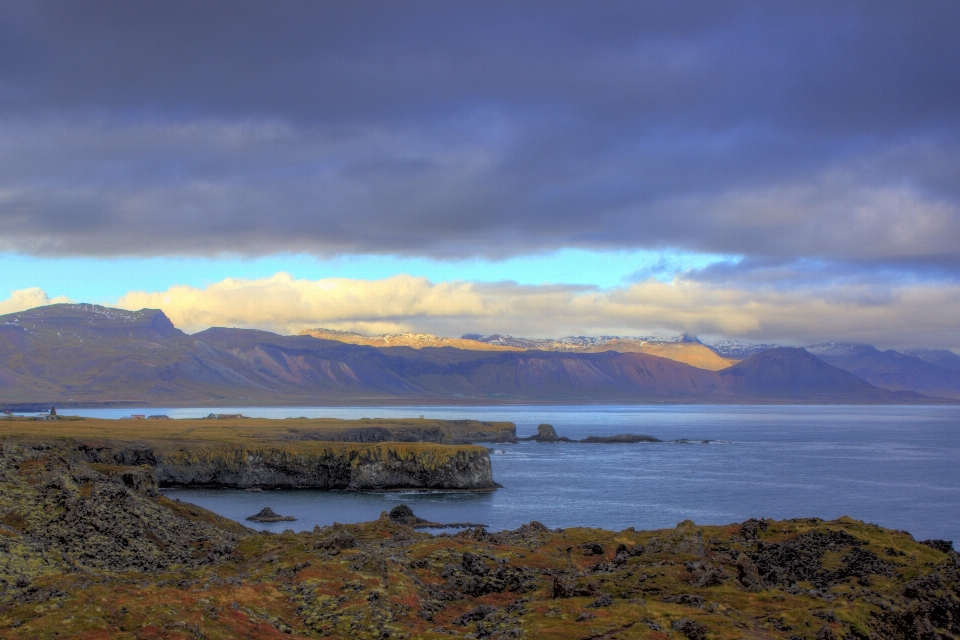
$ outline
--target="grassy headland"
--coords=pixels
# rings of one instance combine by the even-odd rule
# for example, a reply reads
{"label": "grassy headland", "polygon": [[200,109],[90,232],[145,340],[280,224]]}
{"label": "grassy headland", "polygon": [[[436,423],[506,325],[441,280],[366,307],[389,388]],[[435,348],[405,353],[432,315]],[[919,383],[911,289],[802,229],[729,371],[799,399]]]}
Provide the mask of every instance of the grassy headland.
{"label": "grassy headland", "polygon": [[51,439],[96,439],[127,442],[146,441],[161,443],[257,444],[308,441],[341,442],[430,442],[440,444],[456,444],[511,441],[516,439],[515,424],[508,422],[486,422],[473,420],[405,419],[373,419],[345,420],[330,418],[302,418],[280,419],[250,418],[219,418],[144,420],[113,420],[89,418],[61,417],[57,420],[39,421],[28,418],[0,418],[0,437]]}
{"label": "grassy headland", "polygon": [[371,420],[300,419],[284,420],[233,418],[186,420],[112,420],[71,418],[41,421],[19,418],[0,419],[0,439],[5,442],[35,443],[80,452],[89,463],[127,466],[146,465],[152,469],[160,486],[183,485],[341,489],[356,490],[432,489],[491,490],[495,488],[488,453],[484,448],[463,442],[515,440],[515,426],[511,423],[488,423],[466,420],[453,421],[417,419]]}

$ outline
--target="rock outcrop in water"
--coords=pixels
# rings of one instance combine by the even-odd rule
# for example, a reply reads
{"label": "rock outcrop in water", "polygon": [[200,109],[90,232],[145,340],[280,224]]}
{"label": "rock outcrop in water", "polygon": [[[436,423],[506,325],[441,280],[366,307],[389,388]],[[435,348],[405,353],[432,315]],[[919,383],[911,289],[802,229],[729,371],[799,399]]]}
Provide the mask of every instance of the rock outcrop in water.
{"label": "rock outcrop in water", "polygon": [[245,518],[249,521],[260,523],[268,523],[290,521],[295,521],[296,518],[289,516],[281,516],[273,511],[270,507],[264,507],[261,511],[256,514]]}
{"label": "rock outcrop in water", "polygon": [[590,436],[581,440],[575,440],[565,437],[559,436],[553,426],[549,424],[539,424],[537,435],[518,439],[525,441],[532,441],[544,443],[569,442],[610,444],[624,444],[644,442],[660,442],[662,441],[650,435],[630,434],[621,434],[610,436]]}
{"label": "rock outcrop in water", "polygon": [[401,504],[392,508],[386,516],[390,521],[412,527],[415,529],[445,529],[486,527],[486,525],[474,523],[439,523],[427,520],[416,516],[410,507],[405,504]]}
{"label": "rock outcrop in water", "polygon": [[520,440],[548,443],[561,442],[573,442],[568,438],[559,436],[553,426],[549,424],[540,424],[536,435],[518,439]]}
{"label": "rock outcrop in water", "polygon": [[663,442],[654,436],[634,434],[619,434],[612,436],[590,436],[579,441],[583,443],[618,444],[625,444],[645,442]]}

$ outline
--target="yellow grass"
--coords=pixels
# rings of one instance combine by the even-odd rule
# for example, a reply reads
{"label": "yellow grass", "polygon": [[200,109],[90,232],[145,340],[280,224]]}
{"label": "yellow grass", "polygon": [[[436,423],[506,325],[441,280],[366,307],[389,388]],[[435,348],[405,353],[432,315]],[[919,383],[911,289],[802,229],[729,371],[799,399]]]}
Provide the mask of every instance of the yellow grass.
{"label": "yellow grass", "polygon": [[[440,429],[449,432],[464,429],[493,433],[514,426],[510,423],[484,423],[476,421],[454,421],[423,419],[377,419],[343,420],[329,418],[313,419],[267,419],[253,418],[231,419],[131,420],[113,420],[86,418],[48,421],[35,421],[28,419],[0,419],[0,438],[51,440],[56,439],[70,439],[165,443],[176,444],[239,444],[243,445],[297,443],[297,448],[350,429],[380,427],[390,430],[407,428]],[[322,446],[341,445],[356,448],[357,444],[348,442],[338,443],[324,442]],[[428,443],[416,443],[419,450]]]}

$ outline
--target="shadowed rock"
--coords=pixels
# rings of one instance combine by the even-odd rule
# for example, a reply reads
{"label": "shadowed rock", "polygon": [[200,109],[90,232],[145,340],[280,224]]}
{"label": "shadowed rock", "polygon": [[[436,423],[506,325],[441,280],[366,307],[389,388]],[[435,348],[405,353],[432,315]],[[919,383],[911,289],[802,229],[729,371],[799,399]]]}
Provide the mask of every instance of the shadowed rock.
{"label": "shadowed rock", "polygon": [[410,507],[405,504],[400,504],[392,508],[386,517],[393,522],[421,529],[428,528],[434,529],[451,528],[463,528],[486,527],[486,525],[470,523],[452,523],[444,524],[430,521],[416,516]]}
{"label": "shadowed rock", "polygon": [[611,436],[590,436],[579,441],[585,443],[606,443],[613,444],[647,442],[660,442],[662,441],[650,435],[626,434],[619,434]]}
{"label": "shadowed rock", "polygon": [[518,440],[541,442],[545,443],[566,442],[596,443],[607,444],[626,444],[644,442],[660,442],[662,441],[650,435],[628,434],[621,434],[610,436],[590,436],[581,440],[573,440],[569,438],[559,436],[553,426],[549,424],[540,424],[536,435],[524,438]]}
{"label": "shadowed rock", "polygon": [[289,516],[281,516],[277,514],[269,507],[264,507],[258,514],[248,517],[247,520],[250,521],[263,523],[287,521],[295,521],[296,518]]}
{"label": "shadowed rock", "polygon": [[539,424],[537,435],[519,439],[522,440],[553,443],[551,442],[571,442],[571,440],[565,437],[559,437],[553,426],[549,424]]}

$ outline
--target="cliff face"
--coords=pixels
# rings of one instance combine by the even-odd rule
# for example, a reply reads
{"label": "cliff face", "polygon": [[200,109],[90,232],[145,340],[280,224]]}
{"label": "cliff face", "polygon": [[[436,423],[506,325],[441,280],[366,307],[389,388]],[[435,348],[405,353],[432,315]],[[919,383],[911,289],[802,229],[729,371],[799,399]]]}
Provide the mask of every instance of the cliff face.
{"label": "cliff face", "polygon": [[426,489],[486,491],[495,489],[487,448],[461,443],[473,439],[492,441],[516,441],[514,424],[505,422],[453,421],[419,419],[363,420],[355,421],[319,420],[162,420],[152,422],[73,419],[39,422],[21,419],[4,420],[4,435],[7,440],[42,444],[65,443],[102,473],[117,477],[125,486],[148,493],[151,480],[144,475],[144,469],[153,473],[159,485],[300,488],[370,491],[402,489]]}
{"label": "cliff face", "polygon": [[[177,505],[157,495],[149,468],[86,465],[77,451],[64,446],[44,445],[26,446],[5,442],[0,444],[0,566],[0,573],[12,570],[24,580],[50,573],[77,571],[77,564],[86,570],[131,571],[160,571],[179,566],[195,567],[214,562],[232,553],[245,528],[196,507]],[[0,593],[9,585],[0,576]]]}
{"label": "cliff face", "polygon": [[338,443],[303,443],[307,446],[223,446],[194,448],[187,450],[155,450],[157,482],[162,486],[194,486],[257,487],[367,491],[412,489],[465,490],[486,491],[495,489],[489,456],[485,448],[477,447],[411,446],[397,443],[358,446]]}

